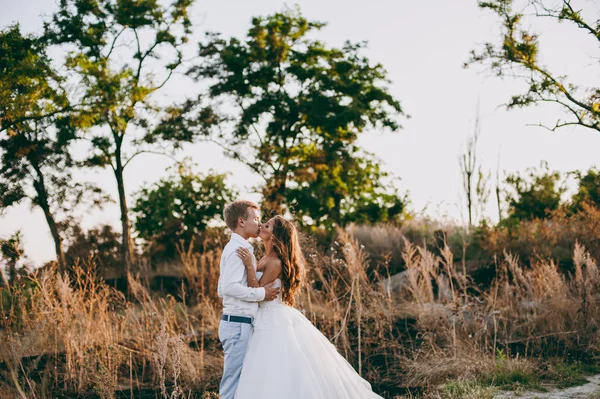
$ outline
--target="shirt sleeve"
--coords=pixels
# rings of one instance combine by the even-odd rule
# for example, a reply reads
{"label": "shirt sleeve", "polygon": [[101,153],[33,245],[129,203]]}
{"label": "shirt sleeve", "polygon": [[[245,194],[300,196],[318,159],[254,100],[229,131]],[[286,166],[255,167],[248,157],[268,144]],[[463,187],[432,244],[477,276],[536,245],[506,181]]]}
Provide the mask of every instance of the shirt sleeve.
{"label": "shirt sleeve", "polygon": [[222,271],[222,294],[246,301],[251,302],[256,302],[263,301],[265,297],[265,291],[264,287],[254,288],[246,286],[240,283],[244,277],[245,267],[241,258],[233,251],[225,260],[225,266]]}

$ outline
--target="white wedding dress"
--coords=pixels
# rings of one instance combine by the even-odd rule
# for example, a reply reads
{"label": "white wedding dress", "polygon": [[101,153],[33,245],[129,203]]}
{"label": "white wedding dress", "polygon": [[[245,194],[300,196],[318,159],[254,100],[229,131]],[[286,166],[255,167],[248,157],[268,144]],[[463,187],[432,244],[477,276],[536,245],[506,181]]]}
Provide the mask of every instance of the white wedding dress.
{"label": "white wedding dress", "polygon": [[[282,303],[280,295],[276,300],[261,302],[254,324],[254,332],[249,342],[235,399],[355,399],[382,398],[371,390],[370,384],[360,376],[328,340],[304,315],[294,308]],[[277,278],[275,286],[281,287],[281,280]]]}

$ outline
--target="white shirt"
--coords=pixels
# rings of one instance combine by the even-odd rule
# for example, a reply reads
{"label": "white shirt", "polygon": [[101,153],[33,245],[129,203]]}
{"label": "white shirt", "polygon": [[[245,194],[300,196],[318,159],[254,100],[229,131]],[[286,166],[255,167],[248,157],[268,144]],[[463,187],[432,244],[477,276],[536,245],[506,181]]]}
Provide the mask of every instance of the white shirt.
{"label": "white shirt", "polygon": [[258,302],[263,301],[265,297],[265,289],[262,287],[256,288],[248,287],[247,280],[247,272],[242,260],[236,253],[237,248],[242,247],[248,248],[252,254],[252,259],[255,271],[256,269],[256,260],[253,254],[253,246],[241,236],[232,232],[232,237],[223,250],[220,265],[220,274],[218,284],[218,296],[223,299],[223,313],[229,315],[255,317],[258,310]]}

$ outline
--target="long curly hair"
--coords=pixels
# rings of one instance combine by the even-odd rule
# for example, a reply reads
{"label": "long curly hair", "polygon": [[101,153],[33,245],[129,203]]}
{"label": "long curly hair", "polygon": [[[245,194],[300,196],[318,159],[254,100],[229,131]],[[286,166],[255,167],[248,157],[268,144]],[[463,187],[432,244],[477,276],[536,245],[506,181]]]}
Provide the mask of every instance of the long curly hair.
{"label": "long curly hair", "polygon": [[295,294],[304,282],[305,272],[305,260],[299,242],[297,229],[292,222],[279,215],[274,216],[273,233],[273,249],[282,263],[282,301],[292,306],[295,301]]}

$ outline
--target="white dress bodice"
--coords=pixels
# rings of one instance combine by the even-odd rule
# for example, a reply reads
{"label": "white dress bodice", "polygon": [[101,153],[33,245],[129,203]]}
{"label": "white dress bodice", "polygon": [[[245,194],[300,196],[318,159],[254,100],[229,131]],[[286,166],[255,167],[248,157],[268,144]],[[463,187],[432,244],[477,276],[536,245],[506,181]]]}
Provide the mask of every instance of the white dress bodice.
{"label": "white dress bodice", "polygon": [[[271,301],[263,301],[259,303],[259,310],[274,307],[280,306],[282,304],[281,293],[273,300]],[[280,288],[282,287],[282,283],[281,279],[277,278],[274,282],[274,287]]]}

